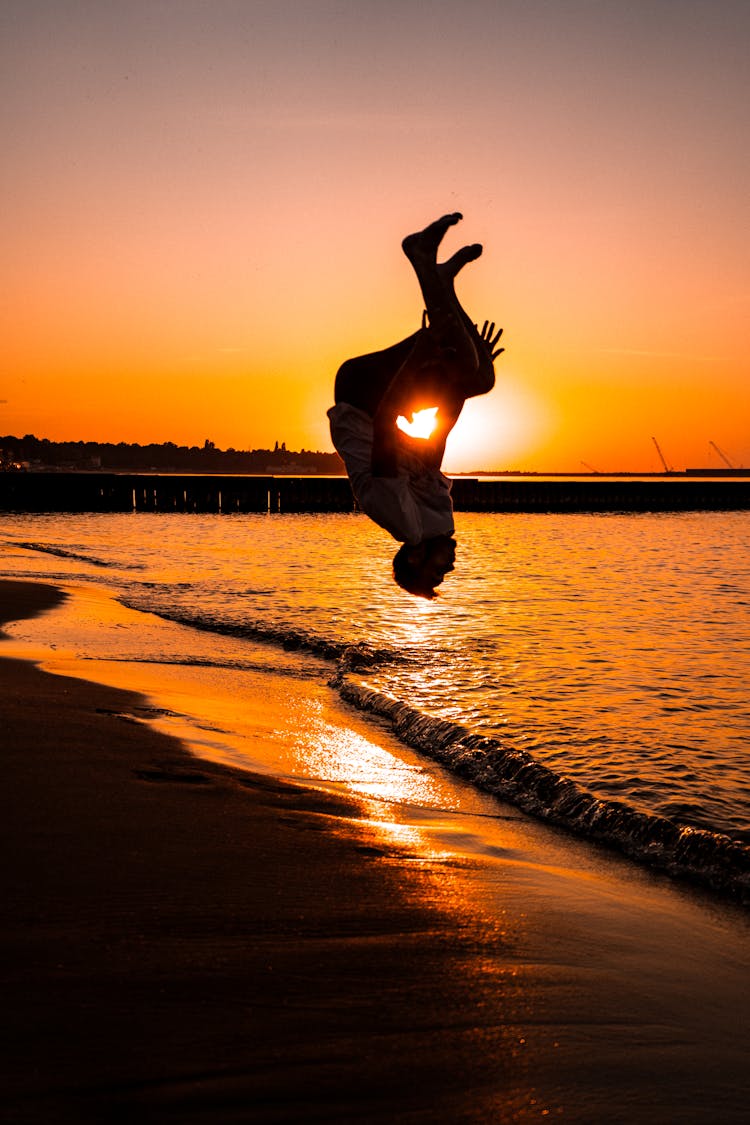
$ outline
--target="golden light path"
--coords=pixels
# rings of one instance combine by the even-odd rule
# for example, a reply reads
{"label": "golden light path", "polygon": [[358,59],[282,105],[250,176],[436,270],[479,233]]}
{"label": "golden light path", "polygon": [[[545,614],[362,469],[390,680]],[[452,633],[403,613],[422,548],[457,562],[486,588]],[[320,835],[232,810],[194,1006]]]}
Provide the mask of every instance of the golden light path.
{"label": "golden light path", "polygon": [[432,407],[412,412],[412,419],[410,423],[403,415],[397,418],[397,427],[411,437],[425,439],[429,438],[436,426],[437,407]]}
{"label": "golden light path", "polygon": [[[449,840],[455,835],[463,840],[466,824],[445,811],[454,807],[457,797],[437,769],[354,713],[343,712],[325,680],[290,677],[311,661],[264,646],[247,645],[248,665],[241,670],[222,666],[223,639],[205,637],[204,665],[180,658],[190,640],[185,628],[122,606],[108,591],[64,583],[68,601],[42,617],[12,623],[2,652],[39,662],[46,671],[87,680],[138,693],[146,704],[130,717],[179,740],[197,756],[241,770],[269,774],[304,786],[348,793],[364,802],[370,827],[384,841],[405,849],[426,865],[441,863],[453,854]],[[165,642],[177,659],[175,663],[152,657],[157,642],[163,655]]]}

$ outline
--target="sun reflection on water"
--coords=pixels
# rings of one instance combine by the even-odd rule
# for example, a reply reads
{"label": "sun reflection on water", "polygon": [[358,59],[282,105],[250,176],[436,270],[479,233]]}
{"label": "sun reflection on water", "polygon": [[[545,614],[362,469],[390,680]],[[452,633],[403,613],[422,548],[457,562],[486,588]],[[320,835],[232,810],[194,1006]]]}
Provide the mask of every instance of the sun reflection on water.
{"label": "sun reflection on water", "polygon": [[304,780],[340,783],[357,795],[375,800],[403,804],[434,806],[440,803],[440,787],[427,769],[403,760],[359,731],[332,723],[323,716],[321,703],[317,703],[306,716],[304,737],[294,737],[289,756],[283,762],[292,775]]}

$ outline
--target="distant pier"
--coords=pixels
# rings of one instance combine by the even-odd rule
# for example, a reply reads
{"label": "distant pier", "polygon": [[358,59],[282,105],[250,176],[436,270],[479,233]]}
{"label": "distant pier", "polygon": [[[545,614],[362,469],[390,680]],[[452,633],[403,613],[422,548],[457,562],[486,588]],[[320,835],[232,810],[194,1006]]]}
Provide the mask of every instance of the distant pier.
{"label": "distant pier", "polygon": [[[192,513],[314,513],[349,512],[357,510],[347,477],[240,476],[91,473],[11,473],[0,473],[0,512],[129,512]],[[564,477],[454,478],[452,489],[454,508],[460,512],[661,512],[700,510],[750,510],[750,476],[716,479],[677,474],[666,477]]]}

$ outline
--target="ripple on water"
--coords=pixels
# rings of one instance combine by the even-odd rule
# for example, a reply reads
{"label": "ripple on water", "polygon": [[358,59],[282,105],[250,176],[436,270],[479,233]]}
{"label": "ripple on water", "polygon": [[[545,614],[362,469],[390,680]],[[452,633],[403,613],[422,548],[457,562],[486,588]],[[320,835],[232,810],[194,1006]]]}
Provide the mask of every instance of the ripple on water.
{"label": "ripple on water", "polygon": [[[725,512],[666,515],[458,515],[458,565],[436,603],[418,603],[394,587],[390,577],[391,543],[363,517],[346,516],[9,516],[4,519],[4,573],[107,585],[142,608],[201,615],[207,621],[316,638],[331,650],[361,642],[404,657],[405,662],[373,670],[373,681],[426,713],[462,721],[511,747],[530,750],[597,796],[622,798],[655,811],[670,808],[723,831],[745,832],[750,820],[750,513]],[[43,546],[45,551],[13,546],[14,542]]]}

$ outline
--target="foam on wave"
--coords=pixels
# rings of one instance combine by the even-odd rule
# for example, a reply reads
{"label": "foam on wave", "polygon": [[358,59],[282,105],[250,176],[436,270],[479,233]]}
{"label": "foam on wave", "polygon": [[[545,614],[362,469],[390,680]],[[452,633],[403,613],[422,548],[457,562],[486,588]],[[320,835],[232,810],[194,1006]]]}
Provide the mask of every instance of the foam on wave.
{"label": "foam on wave", "polygon": [[347,679],[346,673],[338,672],[332,682],[344,699],[361,710],[388,719],[400,740],[440,762],[453,772],[528,813],[613,848],[638,861],[712,888],[745,903],[750,902],[750,847],[727,836],[706,830],[678,825],[663,817],[642,813],[621,802],[601,800],[534,759],[526,751],[506,748],[497,739],[475,734],[459,724],[430,717],[402,702]]}
{"label": "foam on wave", "polygon": [[640,812],[623,802],[599,799],[574,782],[534,759],[527,751],[503,746],[498,739],[475,733],[458,723],[426,715],[407,704],[350,679],[350,673],[365,673],[375,666],[409,660],[405,655],[361,643],[353,645],[329,640],[301,630],[276,628],[255,622],[239,624],[177,610],[151,609],[157,616],[204,631],[280,645],[286,650],[307,652],[337,663],[330,683],[348,704],[388,720],[399,740],[434,759],[473,784],[532,815],[614,849],[635,860],[718,891],[744,903],[750,903],[750,846],[723,834],[679,824],[663,816]]}

